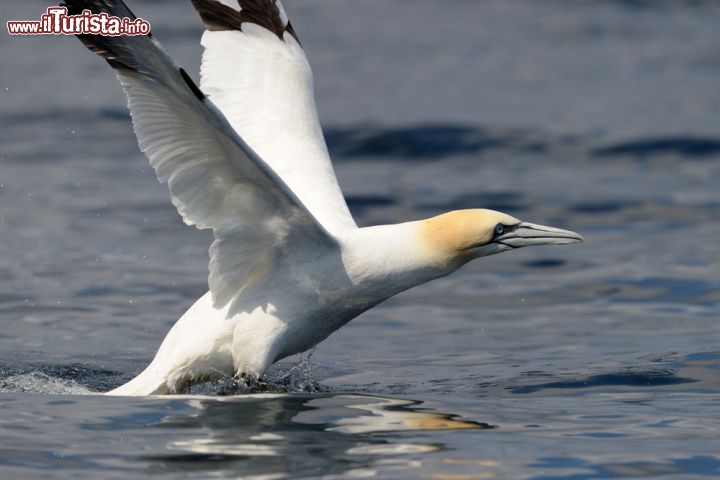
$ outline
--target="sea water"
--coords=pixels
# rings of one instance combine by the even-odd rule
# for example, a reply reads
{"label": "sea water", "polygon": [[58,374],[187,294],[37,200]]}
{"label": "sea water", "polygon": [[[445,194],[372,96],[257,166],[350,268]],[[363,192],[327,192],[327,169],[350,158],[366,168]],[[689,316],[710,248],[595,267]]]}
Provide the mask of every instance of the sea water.
{"label": "sea water", "polygon": [[[110,68],[71,37],[0,37],[0,477],[9,479],[262,478],[392,478],[467,479],[720,478],[720,146],[720,6],[713,1],[417,0],[347,1],[287,0],[286,7],[315,71],[318,106],[340,182],[359,225],[421,219],[453,208],[495,208],[529,221],[579,231],[587,240],[582,246],[532,248],[478,260],[454,274],[401,294],[354,320],[306,356],[290,359],[270,371],[269,392],[253,393],[233,385],[202,385],[187,396],[155,398],[107,398],[97,394],[127,381],[148,363],[171,324],[207,289],[208,232],[185,228],[135,142],[121,90]],[[152,23],[154,34],[189,72],[198,72],[202,28],[190,2],[131,2],[134,12]],[[49,4],[30,0],[2,5],[3,20],[37,20]]]}

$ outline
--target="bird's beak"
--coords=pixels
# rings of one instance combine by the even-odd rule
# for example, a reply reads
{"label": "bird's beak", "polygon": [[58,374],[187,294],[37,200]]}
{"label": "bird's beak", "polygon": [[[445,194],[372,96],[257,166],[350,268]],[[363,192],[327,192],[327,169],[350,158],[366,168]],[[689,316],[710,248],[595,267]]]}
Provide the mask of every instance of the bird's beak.
{"label": "bird's beak", "polygon": [[563,245],[577,243],[584,241],[583,237],[577,233],[570,231],[547,226],[539,225],[526,222],[521,222],[508,232],[494,239],[492,243],[497,243],[512,248],[518,248],[537,245]]}

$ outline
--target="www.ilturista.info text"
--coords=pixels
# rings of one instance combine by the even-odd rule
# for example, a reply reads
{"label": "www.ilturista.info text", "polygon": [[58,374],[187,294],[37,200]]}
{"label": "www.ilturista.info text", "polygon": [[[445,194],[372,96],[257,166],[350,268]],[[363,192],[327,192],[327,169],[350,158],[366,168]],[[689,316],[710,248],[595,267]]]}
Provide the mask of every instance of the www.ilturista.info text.
{"label": "www.ilturista.info text", "polygon": [[7,21],[8,32],[13,35],[36,35],[59,34],[71,35],[86,34],[109,36],[130,35],[146,35],[150,33],[151,27],[149,23],[140,18],[134,19],[110,16],[106,13],[94,14],[89,10],[84,10],[80,15],[68,15],[67,7],[49,7],[46,14],[42,15],[40,21]]}

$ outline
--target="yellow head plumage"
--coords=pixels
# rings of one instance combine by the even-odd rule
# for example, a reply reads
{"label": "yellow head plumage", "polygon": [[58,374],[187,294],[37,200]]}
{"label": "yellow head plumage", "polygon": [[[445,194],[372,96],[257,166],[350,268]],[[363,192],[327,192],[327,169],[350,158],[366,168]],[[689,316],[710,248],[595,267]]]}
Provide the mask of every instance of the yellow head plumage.
{"label": "yellow head plumage", "polygon": [[463,257],[464,252],[469,252],[473,247],[486,244],[492,240],[497,224],[512,226],[521,222],[517,219],[504,213],[486,209],[469,209],[453,211],[430,218],[421,222],[420,236],[423,243],[431,252],[448,259]]}

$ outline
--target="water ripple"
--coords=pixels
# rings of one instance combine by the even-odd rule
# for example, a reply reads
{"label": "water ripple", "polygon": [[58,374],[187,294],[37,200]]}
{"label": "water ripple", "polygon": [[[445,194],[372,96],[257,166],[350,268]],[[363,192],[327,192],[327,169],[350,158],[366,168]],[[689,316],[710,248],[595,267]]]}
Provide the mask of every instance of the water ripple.
{"label": "water ripple", "polygon": [[712,138],[674,137],[664,137],[660,138],[633,140],[595,149],[592,154],[599,157],[612,157],[627,156],[645,158],[658,155],[671,154],[687,157],[708,157],[720,154],[720,140]]}

